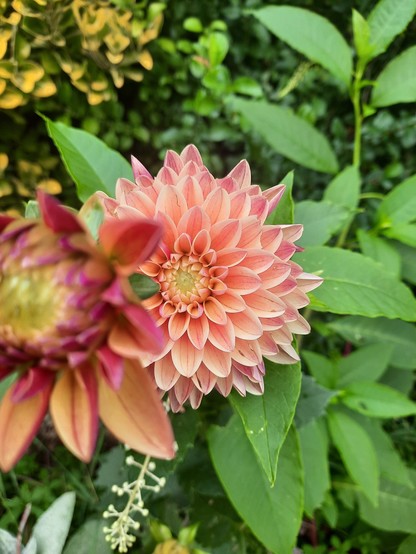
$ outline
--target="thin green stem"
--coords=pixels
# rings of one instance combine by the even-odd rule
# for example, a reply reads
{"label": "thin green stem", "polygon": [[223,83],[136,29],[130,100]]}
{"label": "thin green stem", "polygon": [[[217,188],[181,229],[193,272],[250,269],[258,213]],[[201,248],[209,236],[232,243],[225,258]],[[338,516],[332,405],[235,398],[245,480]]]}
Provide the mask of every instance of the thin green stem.
{"label": "thin green stem", "polygon": [[365,69],[365,62],[359,59],[357,63],[354,79],[351,90],[351,98],[354,110],[354,140],[353,161],[353,165],[359,169],[361,162],[361,137],[363,116],[361,102],[361,82]]}

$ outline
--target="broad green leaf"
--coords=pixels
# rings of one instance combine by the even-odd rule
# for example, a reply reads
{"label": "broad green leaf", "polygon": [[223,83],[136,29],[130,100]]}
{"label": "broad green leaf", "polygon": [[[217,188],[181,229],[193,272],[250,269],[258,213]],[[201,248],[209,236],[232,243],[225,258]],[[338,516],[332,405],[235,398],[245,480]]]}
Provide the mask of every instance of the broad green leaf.
{"label": "broad green leaf", "polygon": [[229,43],[227,38],[225,34],[221,32],[214,32],[209,35],[208,42],[208,57],[212,68],[222,63],[227,54],[229,47]]}
{"label": "broad green leaf", "polygon": [[387,228],[393,225],[399,225],[412,222],[416,219],[416,175],[413,175],[402,183],[393,188],[384,198],[380,204],[377,213],[377,217],[380,229]]}
{"label": "broad green leaf", "polygon": [[378,263],[360,254],[338,248],[332,248],[324,246],[308,247],[305,252],[296,254],[294,260],[302,266],[305,271],[318,274],[324,279],[324,283],[310,295],[312,309],[334,313],[360,315],[370,317],[400,318],[409,321],[414,321],[416,317],[416,301],[411,292],[404,284],[387,273],[382,272]]}
{"label": "broad green leaf", "polygon": [[371,105],[378,107],[383,107],[401,103],[416,102],[416,77],[414,69],[416,62],[416,45],[406,50],[396,57],[386,66],[377,79],[371,98]]}
{"label": "broad green leaf", "polygon": [[233,81],[232,86],[232,90],[237,93],[256,98],[257,97],[263,97],[263,91],[261,86],[255,79],[248,77],[239,77]]}
{"label": "broad green leaf", "polygon": [[416,12],[416,0],[403,0],[398,2],[397,0],[379,0],[368,17],[368,23],[370,27],[370,41],[374,48],[372,58],[384,52],[388,47],[397,35],[404,31],[407,26],[413,18]]}
{"label": "broad green leaf", "polygon": [[345,389],[344,394],[341,398],[342,402],[351,409],[370,417],[391,418],[405,417],[416,413],[416,404],[397,391],[385,385],[371,382],[356,382],[351,384]]}
{"label": "broad green leaf", "polygon": [[339,380],[337,384],[338,389],[347,387],[351,384],[364,381],[376,381],[383,375],[387,368],[391,359],[393,351],[393,345],[384,343],[379,343],[366,346],[359,349],[347,356],[340,358],[337,365],[338,369]]}
{"label": "broad green leaf", "polygon": [[365,61],[370,60],[375,49],[375,47],[370,44],[370,35],[371,31],[368,23],[366,20],[357,10],[353,9],[352,12],[352,19],[353,29],[354,45],[359,58]]}
{"label": "broad green leaf", "polygon": [[332,439],[336,447],[351,478],[358,484],[365,495],[372,504],[376,504],[378,496],[379,469],[376,452],[370,438],[364,429],[352,418],[342,411],[335,410],[331,410],[328,414],[327,418]]}
{"label": "broad green leaf", "polygon": [[397,549],[397,554],[414,554],[416,551],[416,535],[410,535],[401,543],[398,550]]}
{"label": "broad green leaf", "polygon": [[70,527],[75,504],[75,492],[67,492],[62,495],[56,500],[52,504],[40,517],[33,528],[33,537],[35,538],[37,546],[37,554],[49,554],[52,552],[60,553],[63,549]]}
{"label": "broad green leaf", "polygon": [[401,272],[403,279],[416,286],[416,249],[408,246],[404,244],[397,241],[391,241],[389,244],[396,250],[399,255],[401,260],[402,270]]}
{"label": "broad green leaf", "polygon": [[365,429],[372,442],[377,454],[377,458],[379,462],[380,470],[380,477],[407,486],[413,486],[409,475],[409,471],[396,449],[388,433],[384,431],[381,422],[364,416],[360,414],[353,414],[354,419]]}
{"label": "broad green leaf", "polygon": [[416,471],[409,470],[413,484],[413,488],[408,487],[385,480],[380,481],[379,502],[377,507],[371,504],[364,495],[358,492],[357,495],[359,505],[360,515],[362,519],[371,525],[384,531],[395,531],[416,534]]}
{"label": "broad green leaf", "polygon": [[235,392],[229,396],[232,406],[241,418],[248,438],[269,481],[273,484],[276,478],[276,471],[279,453],[293,419],[297,401],[299,397],[301,381],[301,369],[299,363],[292,365],[279,365],[266,360],[265,391],[261,396],[248,395],[245,399]]}
{"label": "broad green leaf", "polygon": [[323,515],[332,529],[336,528],[339,513],[337,504],[332,496],[328,490],[325,496],[323,504],[321,510]]}
{"label": "broad green leaf", "polygon": [[107,525],[108,527],[108,521],[100,519],[89,519],[79,527],[75,534],[71,538],[64,550],[63,554],[111,554],[113,551],[106,540],[103,531],[103,527]]}
{"label": "broad green leaf", "polygon": [[383,271],[386,271],[399,279],[401,274],[401,261],[399,253],[396,250],[389,242],[382,238],[371,234],[361,229],[357,230],[357,236],[362,253],[366,256],[371,258],[380,263],[383,267]]}
{"label": "broad green leaf", "polygon": [[208,445],[215,470],[230,500],[241,517],[264,546],[275,554],[290,553],[295,545],[301,521],[303,506],[303,471],[297,435],[293,428],[289,431],[280,453],[275,484],[271,486],[248,440],[239,416],[234,415],[225,427],[212,427],[208,433]]}
{"label": "broad green leaf", "polygon": [[34,200],[29,200],[26,205],[25,209],[25,213],[24,217],[27,218],[33,218],[35,219],[40,218],[40,213],[39,209],[38,202]]}
{"label": "broad green leaf", "polygon": [[295,222],[303,224],[304,228],[303,234],[298,243],[301,247],[323,245],[344,226],[349,218],[349,211],[339,205],[324,201],[317,202],[315,201],[307,200],[295,204]]}
{"label": "broad green leaf", "polygon": [[335,388],[338,376],[337,373],[337,369],[334,363],[326,357],[320,354],[311,351],[303,350],[301,351],[302,357],[305,360],[310,372],[319,384],[328,389]]}
{"label": "broad green leaf", "polygon": [[326,492],[330,489],[330,480],[328,458],[328,441],[326,429],[322,421],[314,420],[298,430],[304,469],[305,503],[305,511],[308,516],[312,518],[315,510],[321,506],[324,500]]}
{"label": "broad green leaf", "polygon": [[396,367],[390,367],[383,375],[380,379],[379,382],[392,388],[400,392],[406,396],[409,396],[413,388],[414,382],[414,377],[413,372],[403,369],[399,369]]}
{"label": "broad green leaf", "polygon": [[317,419],[325,413],[326,408],[330,401],[337,393],[337,392],[328,389],[317,384],[313,377],[306,375],[302,375],[302,383],[300,396],[296,407],[295,420],[296,426],[300,428],[308,424],[312,421]]}
{"label": "broad green leaf", "polygon": [[374,319],[370,319],[362,317],[346,317],[330,323],[329,327],[342,336],[356,345],[360,345],[376,343],[384,343],[392,345],[394,349],[391,360],[392,365],[398,368],[411,370],[416,368],[416,329],[414,325],[401,321],[390,321],[384,318]]}
{"label": "broad green leaf", "polygon": [[412,247],[416,247],[416,224],[400,224],[389,228],[384,231],[384,234],[388,237],[399,241]]}
{"label": "broad green leaf", "polygon": [[139,298],[143,300],[148,298],[152,296],[157,293],[159,289],[159,285],[154,281],[150,278],[145,275],[139,274],[134,274],[129,277],[129,281],[132,288],[135,293]]}
{"label": "broad green leaf", "polygon": [[265,101],[254,101],[235,98],[232,102],[232,106],[245,117],[252,126],[270,145],[275,151],[304,166],[319,171],[329,173],[336,173],[338,169],[338,163],[335,155],[326,137],[305,120],[293,113],[290,109],[271,104]]}
{"label": "broad green leaf", "polygon": [[281,180],[281,184],[285,184],[286,188],[281,199],[273,212],[266,218],[266,224],[272,225],[291,224],[294,222],[294,204],[292,196],[293,181],[295,172],[291,171]]}
{"label": "broad green leaf", "polygon": [[347,209],[352,213],[356,210],[359,202],[359,196],[361,185],[361,178],[358,169],[354,166],[347,166],[330,182],[325,190],[323,197],[323,200],[343,207]]}
{"label": "broad green leaf", "polygon": [[301,8],[289,6],[267,6],[251,13],[258,19],[275,35],[306,56],[312,61],[320,64],[346,84],[350,83],[352,72],[352,57],[350,48],[341,34],[329,20],[311,11]]}
{"label": "broad green leaf", "polygon": [[118,179],[122,177],[133,179],[133,174],[130,164],[117,152],[111,149],[103,142],[94,136],[82,130],[73,128],[58,122],[53,122],[49,119],[44,117],[49,135],[58,149],[65,166],[76,185],[79,198],[85,202],[95,191],[103,191],[109,195],[114,197],[115,186]]}

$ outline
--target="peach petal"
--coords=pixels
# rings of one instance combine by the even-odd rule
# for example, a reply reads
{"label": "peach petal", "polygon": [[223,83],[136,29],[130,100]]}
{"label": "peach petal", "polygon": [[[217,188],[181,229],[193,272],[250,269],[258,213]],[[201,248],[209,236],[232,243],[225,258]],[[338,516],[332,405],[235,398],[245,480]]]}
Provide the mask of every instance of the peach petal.
{"label": "peach petal", "polygon": [[237,220],[228,220],[224,221],[220,221],[214,224],[211,229],[211,247],[218,252],[223,249],[236,247],[240,239],[242,231],[241,221]]}
{"label": "peach petal", "polygon": [[217,264],[221,266],[225,266],[229,268],[239,264],[246,258],[247,254],[247,250],[238,248],[228,248],[222,250],[217,253]]}
{"label": "peach petal", "polygon": [[186,201],[182,193],[172,186],[166,186],[159,193],[156,203],[156,213],[165,213],[171,218],[176,226],[187,209]]}
{"label": "peach petal", "polygon": [[227,176],[235,180],[239,188],[248,188],[251,184],[251,172],[249,164],[246,160],[241,160],[230,172]]}
{"label": "peach petal", "polygon": [[248,253],[242,262],[241,262],[243,266],[246,266],[257,274],[263,273],[266,270],[270,268],[273,263],[276,259],[272,253],[263,250],[252,248],[246,252]]}
{"label": "peach petal", "polygon": [[303,231],[303,225],[299,224],[292,224],[288,225],[282,225],[280,226],[283,232],[284,238],[284,240],[291,242],[294,242],[301,238]]}
{"label": "peach petal", "polygon": [[194,387],[194,385],[191,379],[180,376],[174,387],[175,396],[179,404],[182,405],[189,397]]}
{"label": "peach petal", "polygon": [[227,313],[233,313],[242,312],[246,307],[246,303],[239,294],[228,289],[224,294],[222,294],[219,300]]}
{"label": "peach petal", "polygon": [[261,240],[262,248],[271,252],[275,253],[279,247],[283,239],[283,232],[279,226],[269,225],[263,225],[261,235]]}
{"label": "peach petal", "polygon": [[152,179],[152,177],[150,173],[146,168],[138,159],[133,156],[131,156],[131,161],[133,173],[135,179],[139,179],[143,176],[149,177],[147,178]]}
{"label": "peach petal", "polygon": [[286,187],[284,184],[279,184],[262,192],[263,196],[268,202],[268,215],[270,215],[274,210],[279,202],[285,191]]}
{"label": "peach petal", "polygon": [[162,335],[160,329],[155,324],[153,320],[145,309],[140,304],[128,304],[123,310],[123,314],[134,327],[135,335],[140,343],[145,345],[145,349],[155,353],[159,352],[162,347],[163,341]]}
{"label": "peach petal", "polygon": [[123,379],[119,391],[114,391],[101,380],[99,384],[99,414],[104,424],[121,442],[126,444],[131,448],[145,454],[159,458],[170,459],[174,458],[174,438],[169,419],[160,400],[154,384],[151,378],[138,362],[126,360]]}
{"label": "peach petal", "polygon": [[153,185],[159,192],[165,188],[167,184],[169,186],[176,184],[178,178],[178,174],[171,168],[167,166],[165,166],[160,169],[154,180]]}
{"label": "peach petal", "polygon": [[202,363],[199,368],[197,372],[192,376],[192,380],[195,386],[204,394],[208,394],[214,387],[218,378],[206,367],[204,363]]}
{"label": "peach petal", "polygon": [[188,233],[191,237],[195,237],[197,233],[203,229],[209,229],[211,225],[209,218],[200,206],[195,206],[191,208],[183,215],[178,224],[178,233]]}
{"label": "peach petal", "polygon": [[215,387],[218,391],[219,393],[225,397],[226,397],[230,394],[233,384],[233,376],[231,372],[227,377],[217,379],[217,381]]}
{"label": "peach petal", "polygon": [[251,199],[251,204],[250,215],[256,216],[261,223],[264,223],[268,213],[268,203],[262,196],[258,196]]}
{"label": "peach petal", "polygon": [[194,410],[199,408],[200,405],[203,397],[203,393],[194,387],[193,387],[190,393],[189,398],[191,406]]}
{"label": "peach petal", "polygon": [[260,348],[256,341],[249,341],[238,339],[236,338],[235,349],[232,353],[233,360],[242,364],[249,367],[256,366],[262,361],[262,356]]}
{"label": "peach petal", "polygon": [[[123,204],[128,204],[127,199],[130,193],[135,190],[139,190],[136,184],[125,178],[119,178],[116,183],[115,190],[115,194],[117,201]],[[143,165],[135,157],[134,159],[138,164]],[[133,161],[133,155],[132,157],[132,163]],[[133,170],[134,173],[134,167]]]}
{"label": "peach petal", "polygon": [[179,235],[174,244],[174,249],[177,253],[186,254],[190,254],[192,250],[191,238],[189,234],[183,232]]}
{"label": "peach petal", "polygon": [[179,174],[183,167],[184,163],[180,156],[175,151],[169,150],[168,150],[165,155],[164,162],[164,166],[171,168],[176,174]]}
{"label": "peach petal", "polygon": [[225,325],[210,324],[210,329],[208,338],[211,343],[217,348],[222,351],[226,352],[230,352],[234,350],[235,346],[235,332],[231,321],[227,316],[227,320]]}
{"label": "peach petal", "polygon": [[209,218],[212,225],[220,221],[228,219],[230,215],[230,200],[229,196],[226,191],[221,188],[214,188],[208,195],[203,204],[203,209]]}
{"label": "peach petal", "polygon": [[208,337],[209,331],[209,323],[204,313],[199,318],[190,320],[189,325],[187,331],[189,339],[192,344],[196,349],[200,350],[204,347]]}
{"label": "peach petal", "polygon": [[267,270],[262,273],[261,278],[262,284],[264,288],[269,289],[276,286],[281,284],[290,274],[291,270],[290,265],[281,262],[275,261],[271,267]]}
{"label": "peach petal", "polygon": [[207,342],[204,348],[203,355],[203,361],[207,368],[215,375],[222,378],[226,377],[230,374],[231,370],[231,353],[219,351],[216,347],[209,342]]}
{"label": "peach petal", "polygon": [[11,398],[13,389],[9,389],[4,396],[0,405],[0,469],[4,472],[10,471],[24,453],[33,439],[46,413],[52,384],[51,384],[36,395],[15,404]]}
{"label": "peach petal", "polygon": [[206,299],[204,303],[204,311],[208,319],[215,324],[221,325],[225,325],[227,321],[227,315],[222,304],[215,298],[211,296]]}
{"label": "peach petal", "polygon": [[84,462],[90,461],[95,445],[98,428],[97,395],[97,385],[93,369],[90,365],[86,365],[81,368],[74,370],[65,370],[53,390],[50,402],[50,411],[57,433],[67,448],[76,456]]}
{"label": "peach petal", "polygon": [[245,311],[237,314],[228,314],[228,316],[231,320],[234,326],[235,334],[236,338],[241,338],[247,340],[252,340],[257,339],[261,336],[263,332],[263,328],[261,322],[251,309],[247,308]]}
{"label": "peach petal", "polygon": [[297,250],[297,247],[291,242],[290,242],[283,240],[278,248],[276,249],[275,254],[278,257],[283,261],[288,261]]}
{"label": "peach petal", "polygon": [[172,360],[170,353],[167,353],[164,357],[154,363],[154,372],[155,380],[156,384],[161,390],[166,391],[170,390],[176,383],[180,376]]}
{"label": "peach petal", "polygon": [[106,379],[108,385],[115,390],[119,388],[122,380],[124,363],[122,358],[110,349],[108,346],[104,345],[97,352],[97,356],[101,363],[102,374],[104,379]]}
{"label": "peach petal", "polygon": [[242,234],[237,247],[244,248],[261,248],[261,224],[256,216],[250,216],[241,219],[242,227]]}
{"label": "peach petal", "polygon": [[[248,268],[238,266],[229,268],[228,275],[224,281],[228,288],[231,289],[235,293],[244,295],[252,293],[259,289],[262,284],[262,280],[255,272]],[[290,267],[288,271],[290,272]]]}
{"label": "peach petal", "polygon": [[169,332],[170,338],[174,341],[178,340],[186,331],[189,325],[190,317],[188,312],[176,312],[169,318],[168,325]]}
{"label": "peach petal", "polygon": [[178,341],[174,342],[171,353],[173,362],[178,372],[185,377],[191,377],[197,370],[203,358],[204,351],[194,348],[187,335],[183,335]]}
{"label": "peach petal", "polygon": [[177,187],[182,193],[186,201],[188,207],[197,206],[203,205],[204,198],[203,193],[199,184],[197,180],[190,176],[186,176],[185,178],[178,182]]}
{"label": "peach petal", "polygon": [[208,251],[211,245],[211,240],[210,235],[207,229],[201,229],[195,236],[192,245],[192,251],[197,255],[205,255]]}
{"label": "peach petal", "polygon": [[298,315],[298,319],[297,320],[292,322],[288,322],[287,325],[291,332],[291,333],[300,334],[304,335],[309,333],[311,329],[310,325],[306,319],[305,319],[300,315]]}
{"label": "peach petal", "polygon": [[185,164],[191,161],[195,163],[197,166],[204,167],[203,161],[199,152],[195,145],[191,144],[185,147],[182,151],[180,155],[180,158],[183,162]]}
{"label": "peach petal", "polygon": [[230,212],[229,217],[232,219],[239,219],[244,218],[250,215],[251,205],[251,201],[250,197],[246,192],[238,191],[230,194]]}
{"label": "peach petal", "polygon": [[259,289],[259,290],[251,294],[245,296],[244,299],[246,303],[258,317],[262,317],[267,318],[279,316],[283,314],[285,310],[285,305],[276,298],[275,294],[263,289]]}

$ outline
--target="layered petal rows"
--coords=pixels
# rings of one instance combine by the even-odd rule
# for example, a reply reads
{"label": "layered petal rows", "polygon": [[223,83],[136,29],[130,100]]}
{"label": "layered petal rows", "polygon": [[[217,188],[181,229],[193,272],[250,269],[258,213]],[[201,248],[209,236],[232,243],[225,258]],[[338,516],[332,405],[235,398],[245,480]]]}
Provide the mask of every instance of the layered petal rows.
{"label": "layered petal rows", "polygon": [[24,453],[37,431],[48,409],[58,434],[64,443],[76,456],[85,461],[90,459],[95,445],[99,416],[116,437],[138,451],[169,459],[174,455],[172,430],[153,381],[140,363],[144,348],[156,355],[161,349],[163,337],[130,288],[127,276],[154,251],[161,237],[161,226],[154,221],[141,218],[108,221],[101,226],[98,247],[79,219],[51,197],[39,191],[38,198],[42,219],[16,219],[0,216],[0,380],[12,374],[17,375],[0,404],[0,469],[8,471]]}
{"label": "layered petal rows", "polygon": [[154,179],[137,159],[133,158],[134,183],[122,178],[117,184],[115,200],[99,193],[109,220],[150,217],[162,224],[164,229],[162,241],[147,261],[138,265],[137,270],[153,279],[159,286],[159,292],[145,301],[144,305],[163,333],[163,349],[159,354],[147,354],[146,363],[153,373],[158,387],[163,391],[168,391],[172,409],[177,412],[188,399],[194,408],[198,407],[203,396],[215,388],[226,397],[234,387],[241,395],[262,393],[265,369],[263,357],[279,363],[292,363],[299,359],[292,345],[292,333],[307,334],[311,328],[298,311],[309,303],[306,293],[320,284],[321,278],[303,272],[302,268],[290,259],[297,249],[294,243],[302,234],[302,225],[269,225],[265,222],[284,192],[284,185],[278,185],[263,192],[259,186],[252,185],[249,164],[243,159],[225,178],[215,179],[206,168],[196,147],[190,144],[180,155],[172,151],[167,152],[163,167]]}

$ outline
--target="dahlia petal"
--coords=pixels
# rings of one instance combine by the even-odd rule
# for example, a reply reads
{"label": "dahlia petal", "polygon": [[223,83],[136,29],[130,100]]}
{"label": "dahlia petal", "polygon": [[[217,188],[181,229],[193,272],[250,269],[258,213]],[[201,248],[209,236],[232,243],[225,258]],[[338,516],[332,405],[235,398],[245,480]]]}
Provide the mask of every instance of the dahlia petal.
{"label": "dahlia petal", "polygon": [[292,224],[288,225],[282,225],[280,226],[283,232],[284,238],[284,240],[291,242],[294,242],[301,238],[303,231],[303,225],[299,224]]}
{"label": "dahlia petal", "polygon": [[239,186],[235,180],[233,178],[229,177],[224,177],[226,178],[218,179],[216,181],[218,186],[222,187],[228,194],[238,191]]}
{"label": "dahlia petal", "polygon": [[217,254],[217,259],[216,263],[221,266],[225,266],[229,268],[239,264],[244,260],[247,255],[247,250],[238,248],[229,248],[221,250]]}
{"label": "dahlia petal", "polygon": [[243,261],[241,262],[243,266],[246,266],[257,274],[259,274],[270,268],[275,260],[275,256],[270,252],[255,248],[250,248],[247,252],[247,254]]}
{"label": "dahlia petal", "polygon": [[200,318],[194,319],[190,319],[189,324],[187,331],[188,335],[190,341],[196,349],[200,350],[204,347],[207,340],[210,328],[208,321],[204,313]]}
{"label": "dahlia petal", "polygon": [[11,222],[15,221],[16,218],[4,215],[0,215],[0,231],[3,231]]}
{"label": "dahlia petal", "polygon": [[241,191],[237,191],[229,195],[230,201],[230,212],[229,217],[232,219],[241,219],[246,217],[250,215],[251,205],[251,201],[250,196],[245,192]]}
{"label": "dahlia petal", "polygon": [[174,151],[170,150],[168,150],[165,155],[164,162],[164,166],[171,168],[178,176],[183,167],[184,163],[180,156]]}
{"label": "dahlia petal", "polygon": [[203,358],[204,350],[198,350],[194,348],[187,335],[183,335],[178,341],[174,342],[171,352],[173,362],[178,372],[185,377],[191,377],[198,369]]}
{"label": "dahlia petal", "polygon": [[138,159],[133,156],[131,156],[131,162],[133,173],[135,179],[139,179],[143,176],[149,177],[147,178],[152,179],[152,175],[150,173],[145,167]]}
{"label": "dahlia petal", "polygon": [[289,277],[284,281],[278,285],[275,286],[269,289],[274,295],[278,297],[282,297],[286,295],[294,290],[298,287],[297,281],[296,280]]}
{"label": "dahlia petal", "polygon": [[252,216],[256,216],[258,220],[263,224],[267,216],[268,210],[268,204],[266,200],[262,196],[258,196],[251,199],[251,203],[250,214]]}
{"label": "dahlia petal", "polygon": [[[129,195],[133,190],[137,190],[138,188],[136,184],[125,178],[119,178],[116,183],[115,190],[115,195],[118,202],[122,204],[128,204],[127,199]],[[135,157],[134,159],[138,164],[142,165]],[[133,155],[132,157],[132,164],[133,162]],[[134,169],[133,172],[134,174]]]}
{"label": "dahlia petal", "polygon": [[283,232],[279,226],[269,225],[264,225],[262,229],[261,240],[262,248],[271,252],[275,253],[279,247],[283,239]]}
{"label": "dahlia petal", "polygon": [[178,402],[181,406],[187,401],[192,391],[195,387],[191,379],[180,376],[178,380],[174,386],[174,391],[176,398]]}
{"label": "dahlia petal", "polygon": [[236,338],[241,338],[247,340],[252,340],[257,339],[261,336],[263,332],[263,328],[261,322],[251,309],[248,308],[243,312],[235,314],[231,313],[227,315],[231,320],[234,326],[235,334]]}
{"label": "dahlia petal", "polygon": [[231,372],[227,377],[223,378],[218,378],[215,387],[222,396],[227,397],[230,393],[232,389],[233,385],[233,376]]}
{"label": "dahlia petal", "polygon": [[204,167],[203,161],[199,152],[199,151],[195,145],[191,144],[185,147],[182,151],[180,155],[180,158],[183,162],[185,164],[191,161],[195,163],[196,165],[200,167]]}
{"label": "dahlia petal", "polygon": [[175,242],[174,246],[174,250],[179,253],[188,255],[190,254],[192,249],[191,238],[189,234],[182,232],[178,237]]}
{"label": "dahlia petal", "polygon": [[238,248],[261,248],[261,224],[256,216],[250,216],[241,219],[242,227],[242,232],[241,237],[238,243]]}
{"label": "dahlia petal", "polygon": [[302,273],[297,279],[297,284],[303,292],[308,292],[313,290],[319,286],[323,282],[322,278],[314,274]]}
{"label": "dahlia petal", "polygon": [[137,267],[142,262],[149,258],[152,253],[155,249],[162,236],[162,227],[155,221],[139,217],[136,219],[126,219],[122,220],[114,219],[106,219],[99,229],[99,236],[101,245],[105,253],[111,258],[116,260],[118,265],[119,273],[123,275],[130,275]]}
{"label": "dahlia petal", "polygon": [[211,228],[211,247],[217,251],[227,248],[232,248],[236,247],[240,239],[242,231],[241,221],[235,219],[235,220],[220,221],[214,224]]}
{"label": "dahlia petal", "polygon": [[227,315],[221,302],[220,302],[214,297],[210,296],[205,300],[204,305],[204,311],[208,319],[215,324],[221,325],[225,325],[227,322]]}
{"label": "dahlia petal", "polygon": [[285,191],[286,187],[284,184],[279,184],[262,192],[263,196],[268,202],[268,215],[270,215],[274,210],[279,202]]}
{"label": "dahlia petal", "polygon": [[202,206],[204,211],[210,219],[212,225],[219,221],[223,221],[229,218],[230,214],[230,200],[229,196],[226,191],[221,188],[216,188],[210,192],[206,198]]}
{"label": "dahlia petal", "polygon": [[284,262],[288,261],[293,255],[297,250],[297,247],[291,242],[284,240],[283,239],[279,246],[275,251],[275,255],[279,258]]}
{"label": "dahlia petal", "polygon": [[[137,210],[137,214],[139,214],[146,218],[149,217],[153,217],[155,213],[155,203],[147,194],[142,191],[136,186],[134,190],[126,194],[125,203],[127,207]],[[117,215],[120,215],[120,208],[124,206],[121,204],[117,210]]]}
{"label": "dahlia petal", "polygon": [[98,428],[97,385],[93,367],[86,364],[81,368],[64,371],[53,390],[50,401],[50,411],[57,433],[67,448],[76,456],[84,462],[89,462],[91,458],[95,445]]}
{"label": "dahlia petal", "polygon": [[192,376],[192,380],[195,386],[204,394],[208,394],[214,387],[217,381],[217,377],[206,367],[204,363],[202,363],[199,368],[197,372]]}
{"label": "dahlia petal", "polygon": [[248,188],[251,184],[251,172],[249,164],[246,160],[241,160],[230,172],[227,176],[235,180],[239,188]]}
{"label": "dahlia petal", "polygon": [[224,352],[219,350],[213,345],[209,342],[207,342],[204,348],[203,355],[203,361],[207,368],[215,375],[222,378],[226,377],[230,374],[231,370],[231,363],[232,361],[230,352]]}
{"label": "dahlia petal", "polygon": [[268,360],[281,364],[291,364],[295,363],[299,361],[299,357],[295,350],[289,345],[279,345],[279,351],[275,355],[269,356],[265,356]]}
{"label": "dahlia petal", "polygon": [[157,220],[162,224],[163,228],[163,235],[162,239],[163,243],[167,247],[169,251],[172,251],[174,247],[174,244],[178,236],[177,228],[171,217],[164,213],[160,212],[157,215]]}
{"label": "dahlia petal", "polygon": [[164,187],[175,185],[178,179],[178,174],[170,167],[165,166],[160,169],[153,182],[153,186],[160,192]]}
{"label": "dahlia petal", "polygon": [[243,365],[248,367],[257,366],[262,360],[262,356],[260,348],[256,341],[249,341],[240,339],[236,339],[235,345],[235,349],[232,353],[233,360]]}
{"label": "dahlia petal", "polygon": [[154,352],[159,352],[163,344],[163,340],[161,332],[147,312],[141,305],[135,304],[129,304],[123,309],[123,313],[128,320],[135,328],[136,333],[135,334],[139,339],[140,343],[145,345],[145,349]]}
{"label": "dahlia petal", "polygon": [[12,401],[12,389],[9,389],[4,396],[0,405],[0,469],[5,472],[10,471],[24,453],[33,439],[46,413],[52,384],[51,384],[32,397],[17,403]]}
{"label": "dahlia petal", "polygon": [[81,222],[77,217],[77,216],[61,205],[57,200],[40,189],[37,189],[37,199],[43,220],[48,227],[55,232],[70,233],[85,233],[85,230]]}
{"label": "dahlia petal", "polygon": [[171,218],[176,226],[187,209],[186,201],[182,193],[172,186],[166,186],[159,193],[156,203],[156,213],[165,213]]}
{"label": "dahlia petal", "polygon": [[309,304],[309,299],[303,291],[299,289],[295,289],[290,292],[283,297],[284,302],[298,309],[304,307]]}
{"label": "dahlia petal", "polygon": [[[259,289],[262,284],[262,279],[253,271],[251,269],[239,266],[230,267],[227,277],[224,281],[228,288],[232,290],[232,292],[239,294],[249,294],[254,292]],[[288,270],[290,273],[290,268]]]}
{"label": "dahlia petal", "polygon": [[208,251],[211,245],[211,240],[210,235],[207,229],[201,229],[195,236],[192,245],[192,251],[197,255],[205,255]]}
{"label": "dahlia petal", "polygon": [[285,310],[285,305],[276,298],[275,294],[263,289],[259,289],[259,290],[251,294],[245,296],[244,299],[246,303],[258,317],[268,318],[282,315]]}
{"label": "dahlia petal", "polygon": [[209,218],[200,206],[194,206],[187,211],[181,218],[178,224],[178,233],[188,233],[191,237],[195,237],[197,233],[203,229],[209,229],[211,225]]}
{"label": "dahlia petal", "polygon": [[211,343],[217,348],[222,351],[229,352],[233,351],[235,347],[235,334],[234,327],[230,319],[227,317],[225,325],[219,325],[211,323],[210,326],[208,338]]}
{"label": "dahlia petal", "polygon": [[202,190],[197,180],[190,176],[186,176],[185,179],[181,179],[177,184],[178,189],[181,191],[186,201],[188,207],[199,206],[203,204],[204,198]]}
{"label": "dahlia petal", "polygon": [[200,405],[202,400],[203,396],[202,392],[195,387],[194,386],[191,390],[189,397],[190,402],[191,406],[194,410],[199,408]]}
{"label": "dahlia petal", "polygon": [[177,370],[172,360],[170,352],[168,352],[164,357],[154,363],[154,374],[156,385],[163,391],[167,391],[171,389],[175,384],[179,378],[180,374]]}
{"label": "dahlia petal", "polygon": [[13,385],[11,398],[12,402],[17,403],[31,398],[46,389],[50,388],[55,378],[55,373],[43,368],[33,367],[24,373]]}
{"label": "dahlia petal", "polygon": [[169,318],[168,325],[169,332],[170,338],[174,341],[178,340],[186,331],[189,325],[190,317],[189,312],[176,312]]}
{"label": "dahlia petal", "polygon": [[261,279],[263,287],[269,289],[275,286],[279,285],[290,275],[291,269],[290,265],[276,261],[275,261],[272,266],[261,274]]}
{"label": "dahlia petal", "polygon": [[[120,203],[115,199],[110,197],[102,191],[98,191],[93,194],[87,202],[93,204],[94,200],[92,199],[97,199],[104,210],[105,215],[114,216],[117,209]],[[85,211],[83,206],[80,211],[80,215]]]}
{"label": "dahlia petal", "polygon": [[170,459],[174,458],[174,438],[170,423],[151,378],[138,362],[126,360],[123,379],[119,391],[114,391],[100,379],[99,385],[99,413],[104,424],[120,441],[126,444],[131,448],[145,454],[159,458]]}
{"label": "dahlia petal", "polygon": [[97,350],[97,356],[101,363],[102,373],[108,385],[115,390],[119,390],[123,376],[124,363],[122,358],[114,352],[106,345]]}
{"label": "dahlia petal", "polygon": [[311,329],[310,325],[306,319],[304,318],[299,314],[297,320],[296,320],[292,322],[288,322],[287,325],[290,330],[291,333],[305,335],[309,333]]}

